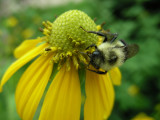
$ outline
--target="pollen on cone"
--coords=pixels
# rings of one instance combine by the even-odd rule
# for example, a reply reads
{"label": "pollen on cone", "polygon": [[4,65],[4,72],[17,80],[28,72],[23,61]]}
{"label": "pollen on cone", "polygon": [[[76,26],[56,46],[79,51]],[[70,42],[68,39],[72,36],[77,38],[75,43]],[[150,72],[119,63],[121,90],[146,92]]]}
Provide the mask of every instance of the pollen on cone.
{"label": "pollen on cone", "polygon": [[92,31],[96,31],[97,30],[95,22],[86,14],[84,12],[77,10],[71,10],[64,13],[57,18],[56,19],[52,24],[52,30],[50,36],[48,36],[48,38],[50,45],[55,47],[59,47],[61,48],[63,52],[68,51],[68,52],[76,50],[81,51],[79,50],[83,50],[92,44],[96,44],[98,39],[98,36],[94,34],[90,34],[84,31],[81,27],[82,27],[86,30]]}

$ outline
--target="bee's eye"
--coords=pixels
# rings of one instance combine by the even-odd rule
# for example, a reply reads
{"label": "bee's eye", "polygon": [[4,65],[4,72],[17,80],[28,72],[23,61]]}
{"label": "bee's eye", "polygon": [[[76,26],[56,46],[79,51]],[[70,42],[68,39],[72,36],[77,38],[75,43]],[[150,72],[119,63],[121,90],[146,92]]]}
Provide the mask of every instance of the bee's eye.
{"label": "bee's eye", "polygon": [[93,68],[99,69],[100,68],[99,64],[100,66],[101,58],[101,53],[98,51],[94,51],[91,55],[90,59],[91,57],[91,59],[90,63],[95,67]]}
{"label": "bee's eye", "polygon": [[95,58],[100,56],[100,53],[97,51],[96,51],[92,53],[92,58]]}

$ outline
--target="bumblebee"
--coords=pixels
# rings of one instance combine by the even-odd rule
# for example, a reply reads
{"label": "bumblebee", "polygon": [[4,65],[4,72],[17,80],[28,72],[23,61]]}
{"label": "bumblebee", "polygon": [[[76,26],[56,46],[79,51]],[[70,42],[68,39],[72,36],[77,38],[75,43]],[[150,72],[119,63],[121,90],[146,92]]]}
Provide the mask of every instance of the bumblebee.
{"label": "bumblebee", "polygon": [[[82,29],[88,33],[96,34],[100,36],[104,37],[104,39],[102,43],[98,46],[94,44],[91,45],[86,48],[87,49],[94,47],[95,49],[95,51],[89,54],[88,55],[90,59],[90,61],[88,65],[88,70],[95,72],[99,74],[105,74],[111,69],[115,67],[118,67],[122,65],[125,61],[134,56],[138,53],[139,49],[139,46],[137,44],[133,44],[129,45],[123,40],[116,40],[116,39],[118,36],[118,34],[112,34],[112,39],[108,39],[107,34],[103,33],[99,31],[100,32],[92,31],[87,31],[81,27]],[[91,64],[96,70],[89,69],[89,65]],[[103,69],[104,71],[99,70],[99,69]]]}

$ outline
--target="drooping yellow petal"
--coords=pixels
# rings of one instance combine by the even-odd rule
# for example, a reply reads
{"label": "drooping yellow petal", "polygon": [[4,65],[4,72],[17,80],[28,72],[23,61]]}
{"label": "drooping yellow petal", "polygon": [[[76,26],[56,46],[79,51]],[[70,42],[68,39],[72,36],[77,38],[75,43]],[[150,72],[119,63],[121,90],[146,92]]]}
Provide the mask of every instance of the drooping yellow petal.
{"label": "drooping yellow petal", "polygon": [[31,50],[35,48],[38,43],[42,42],[42,39],[41,38],[37,38],[37,39],[30,40],[26,40],[19,45],[14,51],[14,56],[17,58],[19,58]]}
{"label": "drooping yellow petal", "polygon": [[109,76],[112,81],[113,84],[116,85],[120,85],[121,83],[121,73],[119,69],[119,68],[116,67],[116,68],[111,69],[109,72]]}
{"label": "drooping yellow petal", "polygon": [[38,105],[40,101],[44,91],[49,79],[52,72],[53,65],[54,64],[50,63],[51,59],[52,56],[44,56],[42,55],[36,60],[32,63],[22,76],[18,84],[16,91],[16,103],[18,112],[20,116],[23,120],[32,120],[35,113]]}
{"label": "drooping yellow petal", "polygon": [[10,66],[5,73],[1,81],[0,85],[0,89],[2,89],[3,86],[14,73],[20,68],[35,57],[47,46],[49,45],[46,43],[44,44],[43,44],[37,47],[26,54],[17,60],[12,64]]}
{"label": "drooping yellow petal", "polygon": [[112,83],[108,74],[104,75],[100,75],[93,72],[87,71],[86,74],[86,81],[85,85],[86,95],[86,99],[84,107],[84,120],[106,120],[109,116],[112,110],[114,101],[114,91]]}
{"label": "drooping yellow petal", "polygon": [[40,115],[39,120],[79,120],[80,118],[81,97],[80,84],[78,73],[74,66],[72,64],[70,71],[66,71],[66,67],[64,65],[57,74],[50,86],[45,98],[41,111]]}

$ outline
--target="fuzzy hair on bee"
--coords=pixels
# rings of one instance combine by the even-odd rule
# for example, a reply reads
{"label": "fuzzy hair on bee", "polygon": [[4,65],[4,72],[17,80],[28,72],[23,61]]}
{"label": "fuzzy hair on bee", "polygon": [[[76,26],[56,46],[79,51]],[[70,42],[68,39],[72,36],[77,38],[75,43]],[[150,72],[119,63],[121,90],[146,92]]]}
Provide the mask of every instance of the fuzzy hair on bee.
{"label": "fuzzy hair on bee", "polygon": [[[113,35],[112,39],[108,40],[107,35],[101,32],[89,31],[87,31],[81,27],[83,30],[89,33],[98,34],[96,35],[103,36],[104,38],[103,43],[98,46],[94,44],[91,45],[86,48],[87,49],[89,49],[91,47],[95,47],[95,51],[93,53],[89,54],[88,55],[90,59],[90,61],[88,65],[88,70],[95,72],[99,74],[105,74],[111,69],[115,67],[118,67],[122,65],[125,61],[134,56],[138,53],[139,49],[139,46],[135,44],[128,45],[124,40],[116,40],[118,34],[111,34]],[[96,70],[89,69],[89,65],[91,64]],[[99,69],[103,69],[105,71],[100,71]]]}
{"label": "fuzzy hair on bee", "polygon": [[[124,47],[120,48],[119,47],[121,46],[117,46],[122,44],[121,41],[116,41],[116,43],[115,44],[111,44],[108,42],[106,42],[98,46],[98,48],[97,48],[100,53],[102,54],[103,58],[99,64],[99,67],[103,69],[108,71],[109,70],[114,67],[121,66],[124,62],[126,57],[125,54],[126,54],[124,49],[125,49]],[[116,46],[118,47],[115,47]]]}

